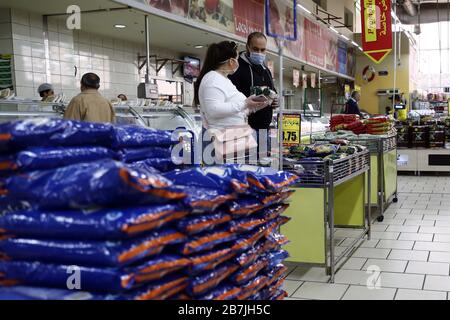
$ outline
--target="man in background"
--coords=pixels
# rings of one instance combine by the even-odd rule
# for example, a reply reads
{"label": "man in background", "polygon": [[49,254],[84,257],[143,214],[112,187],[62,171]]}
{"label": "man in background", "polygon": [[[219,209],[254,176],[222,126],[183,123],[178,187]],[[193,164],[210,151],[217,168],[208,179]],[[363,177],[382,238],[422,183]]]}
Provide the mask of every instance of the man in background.
{"label": "man in background", "polygon": [[357,91],[353,91],[351,95],[351,98],[347,101],[345,111],[346,114],[354,114],[358,115],[362,118],[363,117],[360,110],[359,106],[359,102],[361,98],[361,96],[359,92]]}
{"label": "man in background", "polygon": [[43,83],[45,84],[41,84],[38,88],[38,92],[40,96],[43,99],[40,101],[44,102],[54,96],[54,89],[52,85],[48,83]]}
{"label": "man in background", "polygon": [[100,122],[111,123],[115,122],[115,112],[110,102],[102,96],[98,91],[100,87],[100,78],[95,73],[86,73],[81,80],[81,93],[72,99],[64,115],[65,120],[66,119],[90,122]]}

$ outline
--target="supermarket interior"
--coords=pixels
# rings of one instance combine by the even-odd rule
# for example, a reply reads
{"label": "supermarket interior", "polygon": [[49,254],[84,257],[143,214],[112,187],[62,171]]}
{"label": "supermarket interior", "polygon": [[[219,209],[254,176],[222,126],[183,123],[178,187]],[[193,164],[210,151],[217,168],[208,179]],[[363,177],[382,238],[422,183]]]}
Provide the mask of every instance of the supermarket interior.
{"label": "supermarket interior", "polygon": [[303,300],[450,300],[450,0],[0,0],[0,300],[248,300],[252,301]]}

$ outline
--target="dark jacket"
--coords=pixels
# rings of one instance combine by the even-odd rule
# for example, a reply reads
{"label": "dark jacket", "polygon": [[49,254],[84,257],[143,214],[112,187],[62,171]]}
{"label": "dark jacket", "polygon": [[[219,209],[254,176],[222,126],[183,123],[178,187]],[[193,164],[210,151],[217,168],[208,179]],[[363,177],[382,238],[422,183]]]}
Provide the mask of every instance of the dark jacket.
{"label": "dark jacket", "polygon": [[[238,90],[248,97],[250,96],[251,87],[256,86],[264,86],[276,91],[274,86],[273,77],[269,69],[265,66],[255,65],[251,63],[247,57],[245,52],[242,52],[239,58],[239,68],[234,74],[229,77]],[[249,124],[254,130],[263,129],[269,129],[273,116],[273,108],[269,106],[249,116]]]}
{"label": "dark jacket", "polygon": [[362,115],[359,108],[358,103],[354,100],[353,99],[349,99],[346,104],[345,113],[348,114],[354,114],[362,116]]}

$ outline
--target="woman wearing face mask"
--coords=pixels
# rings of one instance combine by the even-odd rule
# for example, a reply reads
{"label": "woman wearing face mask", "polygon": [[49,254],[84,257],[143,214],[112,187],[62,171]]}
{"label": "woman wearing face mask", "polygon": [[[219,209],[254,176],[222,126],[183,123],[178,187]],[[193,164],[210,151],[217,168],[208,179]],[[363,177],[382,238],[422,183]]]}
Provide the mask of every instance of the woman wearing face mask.
{"label": "woman wearing face mask", "polygon": [[[214,129],[211,131],[222,132],[233,131],[244,137],[248,132],[247,128],[252,131],[247,122],[248,115],[257,111],[267,106],[268,101],[262,101],[254,96],[247,98],[243,93],[239,92],[227,76],[234,74],[239,67],[237,45],[235,42],[227,41],[210,45],[200,74],[194,86],[195,92],[194,100],[196,105],[200,107],[204,129]],[[234,129],[238,127],[242,129]]]}
{"label": "woman wearing face mask", "polygon": [[236,43],[226,41],[219,43],[210,45],[207,54],[203,67],[195,84],[195,102],[200,108],[205,126],[209,128],[223,129],[232,126],[247,124],[247,117],[249,114],[268,105],[266,101],[262,102],[253,96],[249,98],[237,90],[233,83],[229,80],[228,76],[234,74],[239,67],[237,45]]}

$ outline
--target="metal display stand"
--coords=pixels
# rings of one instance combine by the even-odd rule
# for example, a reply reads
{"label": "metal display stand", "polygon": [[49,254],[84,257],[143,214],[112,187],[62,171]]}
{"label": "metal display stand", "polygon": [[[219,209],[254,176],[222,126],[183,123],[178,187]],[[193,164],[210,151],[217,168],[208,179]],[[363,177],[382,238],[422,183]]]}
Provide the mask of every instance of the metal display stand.
{"label": "metal display stand", "polygon": [[[286,248],[290,254],[292,263],[303,264],[323,266],[330,277],[330,282],[334,283],[336,271],[348,260],[348,255],[366,235],[371,239],[370,198],[366,195],[370,194],[371,180],[370,154],[368,150],[337,160],[326,160],[322,162],[299,162],[285,160],[285,169],[289,170],[301,166],[309,173],[300,173],[301,183],[293,187],[296,191],[291,200],[291,206],[286,213],[294,219],[282,228],[282,232],[292,241]],[[360,229],[354,240],[345,250],[338,254],[335,247],[336,241],[336,231],[340,228]],[[319,213],[323,209],[323,216]]]}
{"label": "metal display stand", "polygon": [[[372,191],[376,190],[376,194],[371,194],[370,196],[372,207],[375,203],[376,208],[381,212],[377,219],[381,223],[384,219],[384,212],[391,203],[398,203],[397,168],[397,139],[395,135],[392,135],[387,137],[380,137],[368,139],[367,138],[347,139],[352,142],[367,147],[371,156],[371,164],[372,168],[376,168],[376,171],[372,170]],[[388,165],[395,166],[395,176],[387,172],[386,168]],[[329,142],[329,139],[313,139],[317,142]],[[371,201],[375,198],[376,202]],[[395,183],[394,183],[390,180],[395,180]]]}

